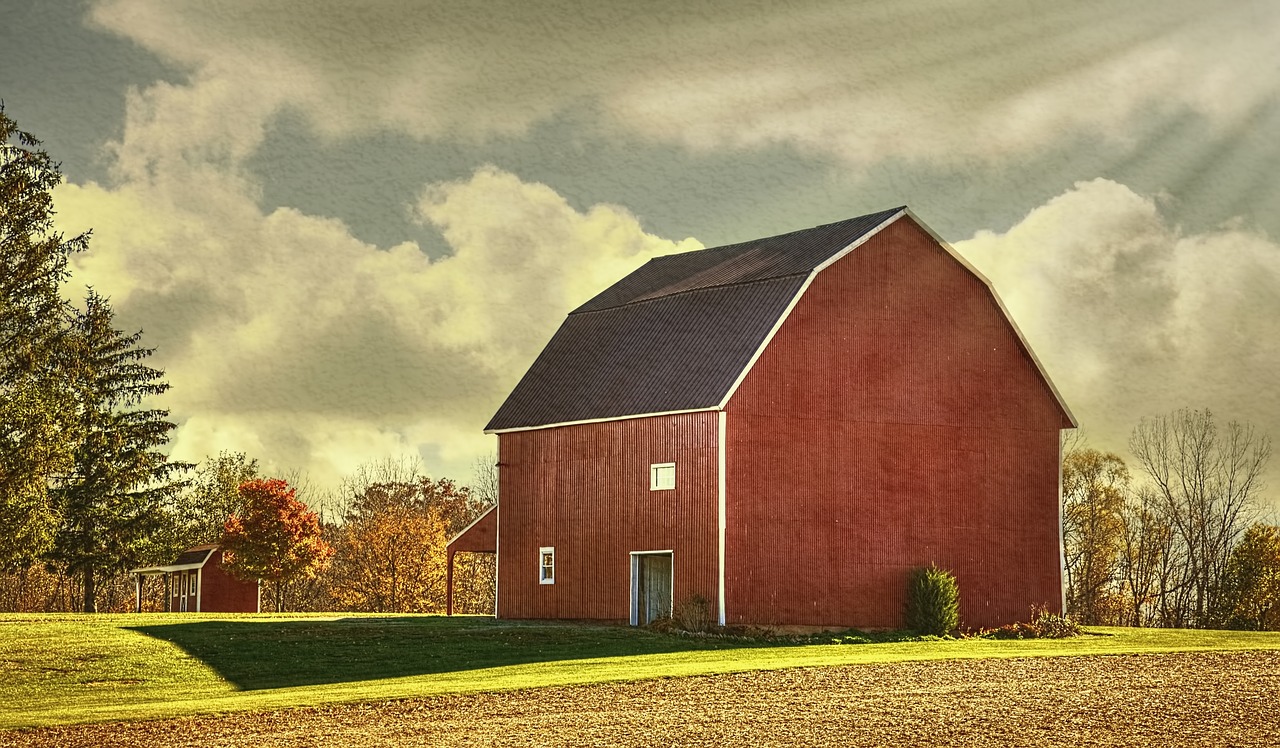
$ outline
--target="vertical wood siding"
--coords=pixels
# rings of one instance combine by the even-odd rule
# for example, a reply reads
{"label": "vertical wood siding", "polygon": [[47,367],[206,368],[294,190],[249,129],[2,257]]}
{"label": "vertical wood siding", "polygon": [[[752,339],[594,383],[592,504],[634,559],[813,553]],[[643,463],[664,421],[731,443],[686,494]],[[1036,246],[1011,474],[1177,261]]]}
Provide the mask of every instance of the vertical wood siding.
{"label": "vertical wood siding", "polygon": [[986,626],[1026,618],[1033,603],[1060,609],[1058,497],[1058,430],[1071,425],[985,286],[908,218],[901,219],[818,275],[727,406],[726,604],[729,622],[896,627],[902,625],[907,575],[912,568],[934,562],[958,576],[963,625]]}
{"label": "vertical wood siding", "polygon": [[[628,620],[630,613],[630,551],[673,550],[674,600],[700,593],[715,605],[718,577],[716,412],[701,412],[499,434],[498,615],[504,618],[543,618]],[[676,490],[649,491],[649,465],[670,462],[677,464]],[[539,584],[538,548],[555,547],[555,584]]]}
{"label": "vertical wood siding", "polygon": [[[201,612],[258,612],[258,591],[256,582],[244,582],[229,575],[221,566],[222,549],[214,550],[211,558],[206,562],[201,570]],[[194,611],[194,599],[189,599],[189,610]],[[175,598],[173,610],[177,610],[178,602]]]}

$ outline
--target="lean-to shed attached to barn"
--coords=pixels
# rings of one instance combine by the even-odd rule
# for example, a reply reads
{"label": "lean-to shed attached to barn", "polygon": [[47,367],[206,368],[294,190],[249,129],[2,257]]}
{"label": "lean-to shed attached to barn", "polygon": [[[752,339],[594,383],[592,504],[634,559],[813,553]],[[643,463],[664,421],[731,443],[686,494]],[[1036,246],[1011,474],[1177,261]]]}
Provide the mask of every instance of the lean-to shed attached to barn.
{"label": "lean-to shed attached to barn", "polygon": [[1062,599],[1059,497],[1059,431],[1074,426],[1073,417],[985,279],[904,207],[765,239],[653,259],[572,312],[486,427],[499,438],[498,577],[497,616],[646,621],[670,613],[673,603],[701,595],[716,620],[729,624],[895,627],[902,625],[906,580],[912,568],[936,562],[959,579],[962,621],[969,626],[988,626],[1026,618],[1033,604],[1060,611]]}

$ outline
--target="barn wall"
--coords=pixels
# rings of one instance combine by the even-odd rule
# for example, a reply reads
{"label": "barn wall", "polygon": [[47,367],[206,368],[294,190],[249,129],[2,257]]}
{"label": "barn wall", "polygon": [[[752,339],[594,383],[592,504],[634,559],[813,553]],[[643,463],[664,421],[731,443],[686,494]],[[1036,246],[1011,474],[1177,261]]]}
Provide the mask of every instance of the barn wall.
{"label": "barn wall", "polygon": [[911,568],[933,562],[956,573],[960,586],[962,623],[972,627],[1026,618],[1031,604],[1060,608],[1058,497],[1058,430],[1070,424],[983,283],[967,271],[908,218],[904,217],[819,274],[727,406],[726,606],[730,622],[896,627],[902,625],[906,579]]}
{"label": "barn wall", "polygon": [[[499,434],[498,617],[628,620],[630,612],[630,551],[673,550],[674,599],[700,593],[715,605],[718,581],[716,413],[708,412],[654,417]],[[649,491],[649,465],[666,462],[677,463],[676,490]],[[543,586],[538,580],[538,549],[544,545],[556,548],[556,582]]]}
{"label": "barn wall", "polygon": [[258,587],[256,582],[247,582],[236,579],[228,574],[221,566],[222,550],[216,550],[202,568],[201,583],[201,612],[258,612]]}

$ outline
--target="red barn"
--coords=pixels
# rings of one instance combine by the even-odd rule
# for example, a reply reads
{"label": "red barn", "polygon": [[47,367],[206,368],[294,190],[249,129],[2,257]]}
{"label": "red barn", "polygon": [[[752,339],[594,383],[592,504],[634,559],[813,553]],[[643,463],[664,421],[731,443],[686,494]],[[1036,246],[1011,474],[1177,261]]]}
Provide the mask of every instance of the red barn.
{"label": "red barn", "polygon": [[234,578],[223,569],[223,551],[215,545],[202,545],[185,550],[169,565],[140,568],[129,570],[135,576],[137,588],[137,610],[141,611],[142,589],[143,578],[158,575],[163,578],[166,592],[165,612],[260,612],[260,586],[258,582],[247,582]]}
{"label": "red barn", "polygon": [[1026,618],[1032,604],[1062,610],[1059,437],[1075,420],[986,280],[904,207],[770,238],[654,259],[573,311],[486,427],[499,436],[498,581],[497,615],[504,618],[605,619],[646,623],[694,594],[706,598],[721,624],[900,627],[909,571],[932,562],[953,572],[959,581],[963,625],[989,626]]}

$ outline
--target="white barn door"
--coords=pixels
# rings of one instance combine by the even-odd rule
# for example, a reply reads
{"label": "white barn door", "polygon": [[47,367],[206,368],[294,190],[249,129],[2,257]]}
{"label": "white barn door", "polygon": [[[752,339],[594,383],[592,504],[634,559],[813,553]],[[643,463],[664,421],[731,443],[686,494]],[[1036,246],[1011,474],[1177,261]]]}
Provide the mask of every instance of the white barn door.
{"label": "white barn door", "polygon": [[671,616],[673,599],[673,555],[671,551],[656,551],[652,552],[632,552],[631,557],[631,625],[646,625],[657,619]]}

